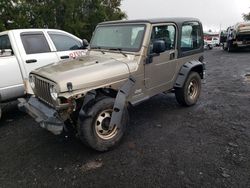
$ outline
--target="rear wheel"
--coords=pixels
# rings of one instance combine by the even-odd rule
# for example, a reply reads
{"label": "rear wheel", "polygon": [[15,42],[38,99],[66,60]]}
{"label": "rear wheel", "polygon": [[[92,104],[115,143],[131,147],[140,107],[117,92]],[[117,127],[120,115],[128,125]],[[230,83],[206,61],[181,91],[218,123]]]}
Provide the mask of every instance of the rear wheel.
{"label": "rear wheel", "polygon": [[96,150],[101,151],[106,151],[117,145],[120,141],[125,132],[126,127],[128,122],[128,115],[127,110],[125,107],[122,118],[120,126],[116,125],[110,130],[109,127],[112,114],[115,99],[106,97],[100,100],[90,107],[88,111],[92,115],[88,118],[83,121],[84,122],[79,122],[80,134],[80,138],[83,142],[86,145]]}
{"label": "rear wheel", "polygon": [[179,104],[186,106],[190,106],[195,105],[200,95],[201,89],[201,79],[200,75],[196,72],[191,72],[185,82],[182,88],[176,88],[175,93],[176,98]]}

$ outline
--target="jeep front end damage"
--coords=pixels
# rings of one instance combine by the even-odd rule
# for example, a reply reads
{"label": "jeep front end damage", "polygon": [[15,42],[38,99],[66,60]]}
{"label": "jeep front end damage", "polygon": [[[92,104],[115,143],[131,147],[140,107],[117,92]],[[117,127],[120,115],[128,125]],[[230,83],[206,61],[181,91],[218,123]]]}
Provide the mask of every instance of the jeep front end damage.
{"label": "jeep front end damage", "polygon": [[[126,105],[127,98],[129,95],[133,86],[135,85],[135,80],[133,77],[129,77],[129,78],[122,86],[119,90],[116,96],[110,123],[109,128],[109,130],[112,130],[115,125],[118,126],[120,125],[120,120],[121,122],[123,112]],[[95,101],[97,93],[94,90],[89,92],[84,96],[84,100],[81,109],[79,113],[79,120],[82,122],[87,118],[91,116],[92,116],[91,112],[88,112],[88,108],[90,105],[91,101]]]}
{"label": "jeep front end damage", "polygon": [[27,113],[35,119],[35,121],[39,123],[41,127],[46,129],[56,135],[57,135],[61,134],[63,130],[64,124],[63,120],[61,119],[58,113],[55,109],[49,107],[41,102],[36,98],[35,97],[31,97],[29,100],[23,99],[24,98],[18,99],[19,103],[18,106],[20,110]]}

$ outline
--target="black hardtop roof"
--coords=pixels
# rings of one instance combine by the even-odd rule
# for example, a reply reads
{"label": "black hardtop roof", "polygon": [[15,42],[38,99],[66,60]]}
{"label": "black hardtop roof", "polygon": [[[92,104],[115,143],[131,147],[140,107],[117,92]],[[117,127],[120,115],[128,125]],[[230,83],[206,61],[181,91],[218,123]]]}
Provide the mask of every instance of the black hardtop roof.
{"label": "black hardtop roof", "polygon": [[99,23],[99,25],[117,24],[136,23],[148,23],[153,24],[169,22],[173,23],[180,24],[184,22],[191,21],[196,21],[200,22],[200,20],[196,18],[186,17],[173,17],[169,18],[162,18],[146,19],[129,20],[124,20],[110,21]]}

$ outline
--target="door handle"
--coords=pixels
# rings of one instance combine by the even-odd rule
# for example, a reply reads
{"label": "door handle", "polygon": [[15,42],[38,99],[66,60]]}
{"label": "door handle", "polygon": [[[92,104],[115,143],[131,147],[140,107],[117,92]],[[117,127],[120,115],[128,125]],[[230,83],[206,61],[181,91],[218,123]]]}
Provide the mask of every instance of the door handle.
{"label": "door handle", "polygon": [[64,59],[69,59],[69,56],[62,56],[59,58]]}
{"label": "door handle", "polygon": [[31,60],[26,60],[26,63],[36,63],[38,61],[35,59],[29,59]]}

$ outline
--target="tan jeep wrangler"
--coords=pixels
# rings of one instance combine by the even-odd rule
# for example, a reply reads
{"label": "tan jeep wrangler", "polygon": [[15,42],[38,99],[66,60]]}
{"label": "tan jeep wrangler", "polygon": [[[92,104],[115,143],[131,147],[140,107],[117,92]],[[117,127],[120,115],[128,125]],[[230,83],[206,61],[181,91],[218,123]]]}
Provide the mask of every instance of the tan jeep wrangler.
{"label": "tan jeep wrangler", "polygon": [[73,129],[78,137],[87,145],[99,151],[105,151],[113,147],[118,144],[124,134],[128,120],[127,106],[131,105],[135,105],[148,99],[153,96],[163,92],[171,91],[175,92],[177,101],[182,105],[187,106],[194,105],[198,100],[201,90],[201,81],[204,77],[205,64],[203,61],[203,34],[202,25],[200,21],[194,18],[167,18],[165,19],[139,20],[125,21],[117,21],[100,23],[96,28],[89,46],[89,51],[87,55],[76,60],[53,64],[36,70],[30,74],[29,79],[35,95],[28,99],[19,99],[19,108],[32,116],[44,128],[56,134],[60,134],[65,130]]}

